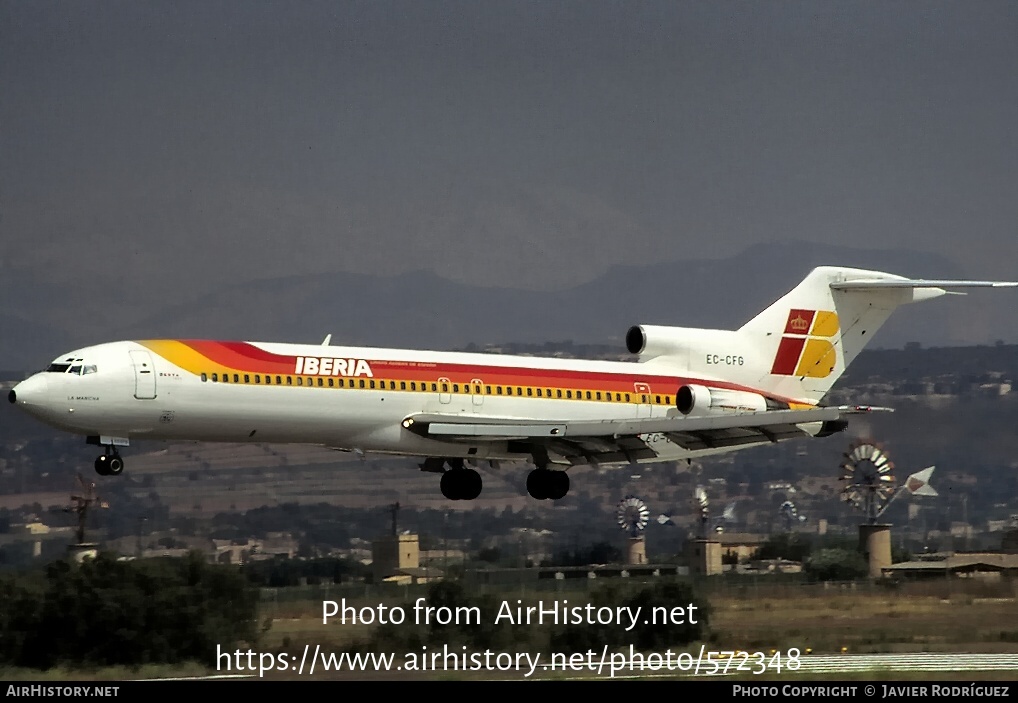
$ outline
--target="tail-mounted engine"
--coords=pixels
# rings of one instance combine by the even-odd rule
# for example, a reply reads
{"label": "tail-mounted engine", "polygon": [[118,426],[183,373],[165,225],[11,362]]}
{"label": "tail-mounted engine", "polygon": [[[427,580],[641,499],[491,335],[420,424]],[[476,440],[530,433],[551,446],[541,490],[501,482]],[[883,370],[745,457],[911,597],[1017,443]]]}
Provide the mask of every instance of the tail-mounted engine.
{"label": "tail-mounted engine", "polygon": [[688,330],[684,328],[679,328],[663,326],[640,325],[631,327],[626,334],[626,345],[629,352],[646,357],[651,357],[678,353],[685,350],[689,340]]}

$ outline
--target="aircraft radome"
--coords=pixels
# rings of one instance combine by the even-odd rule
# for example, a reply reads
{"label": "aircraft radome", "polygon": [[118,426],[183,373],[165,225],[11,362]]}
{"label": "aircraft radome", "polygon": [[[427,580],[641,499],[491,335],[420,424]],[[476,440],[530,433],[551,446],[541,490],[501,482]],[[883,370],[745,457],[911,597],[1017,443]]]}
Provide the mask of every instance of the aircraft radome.
{"label": "aircraft radome", "polygon": [[534,462],[526,483],[534,499],[561,499],[569,490],[568,468],[582,465],[609,466],[688,459],[801,437],[823,437],[846,429],[850,415],[878,410],[863,406],[824,406],[821,400],[897,306],[943,295],[951,288],[1018,286],[1015,282],[915,280],[881,272],[839,267],[818,267],[796,287],[735,331],[635,325],[626,334],[627,349],[638,356],[635,363],[354,347],[297,344],[168,339],[104,343],[66,353],[10,391],[9,401],[52,427],[85,436],[88,443],[105,447],[94,466],[100,475],[119,475],[125,467],[119,451],[133,439],[313,444],[336,449],[422,457],[421,469],[441,473],[441,491],[449,499],[476,499],[483,486],[477,465],[521,461]]}

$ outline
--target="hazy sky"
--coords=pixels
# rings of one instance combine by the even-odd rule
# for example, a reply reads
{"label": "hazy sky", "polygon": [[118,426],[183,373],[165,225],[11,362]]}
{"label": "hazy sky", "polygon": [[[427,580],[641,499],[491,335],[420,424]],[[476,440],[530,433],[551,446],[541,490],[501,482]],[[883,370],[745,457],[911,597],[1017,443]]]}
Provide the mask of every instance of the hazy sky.
{"label": "hazy sky", "polygon": [[0,10],[0,276],[18,270],[57,278],[72,290],[112,284],[131,294],[182,300],[227,282],[315,272],[433,270],[453,280],[502,286],[560,288],[590,280],[611,264],[726,256],[763,241],[802,239],[880,248],[912,248],[947,255],[973,277],[1018,278],[1018,4],[1011,2],[420,2],[209,2],[1,2]]}

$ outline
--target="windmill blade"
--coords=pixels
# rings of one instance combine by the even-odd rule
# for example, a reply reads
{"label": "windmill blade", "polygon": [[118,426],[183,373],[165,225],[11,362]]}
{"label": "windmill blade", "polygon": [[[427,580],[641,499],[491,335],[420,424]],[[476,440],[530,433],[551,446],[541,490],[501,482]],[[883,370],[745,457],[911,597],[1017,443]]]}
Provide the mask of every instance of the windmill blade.
{"label": "windmill blade", "polygon": [[702,486],[697,486],[694,493],[695,499],[702,508],[708,506],[708,497],[705,490]]}
{"label": "windmill blade", "polygon": [[940,494],[928,484],[935,469],[935,466],[931,466],[910,475],[906,480],[905,485],[906,489],[913,495],[928,496],[937,496]]}

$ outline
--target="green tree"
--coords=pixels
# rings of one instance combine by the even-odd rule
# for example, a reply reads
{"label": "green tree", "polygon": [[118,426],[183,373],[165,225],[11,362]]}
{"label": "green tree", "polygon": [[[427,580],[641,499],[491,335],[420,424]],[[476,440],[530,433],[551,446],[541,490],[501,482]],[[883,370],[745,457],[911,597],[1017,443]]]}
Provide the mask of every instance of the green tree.
{"label": "green tree", "polygon": [[840,548],[820,549],[808,558],[804,565],[804,570],[810,577],[822,581],[849,581],[865,577],[868,573],[868,565],[861,554],[852,550]]}
{"label": "green tree", "polygon": [[5,664],[47,669],[58,664],[75,666],[134,665],[149,663],[171,663],[189,660],[212,662],[219,646],[233,650],[242,642],[253,644],[257,641],[257,592],[235,567],[208,564],[200,553],[191,553],[188,557],[122,561],[107,553],[79,564],[68,561],[55,562],[47,568],[43,589],[32,593],[7,581],[0,592],[0,631],[3,643],[0,647]]}

